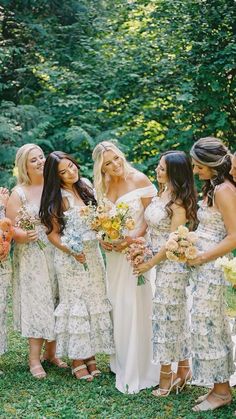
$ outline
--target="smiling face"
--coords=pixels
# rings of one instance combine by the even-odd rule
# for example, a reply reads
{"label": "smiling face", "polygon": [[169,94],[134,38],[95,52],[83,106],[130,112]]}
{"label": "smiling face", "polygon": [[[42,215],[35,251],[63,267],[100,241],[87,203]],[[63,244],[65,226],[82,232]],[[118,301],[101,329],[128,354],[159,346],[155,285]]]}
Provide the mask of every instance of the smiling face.
{"label": "smiling face", "polygon": [[211,168],[198,162],[198,161],[192,158],[193,169],[193,173],[198,176],[200,180],[209,180],[213,178],[214,176],[214,174]]}
{"label": "smiling face", "polygon": [[236,182],[236,155],[234,154],[231,158],[231,168],[230,173],[233,178],[234,182]]}
{"label": "smiling face", "polygon": [[29,178],[31,178],[36,175],[41,176],[43,175],[43,170],[45,161],[45,157],[42,151],[38,148],[35,148],[31,150],[28,155],[26,164],[26,168],[28,175]]}
{"label": "smiling face", "polygon": [[61,180],[63,186],[66,187],[71,188],[72,185],[77,182],[79,178],[78,169],[76,165],[70,160],[65,158],[60,161],[58,165],[58,173]]}
{"label": "smiling face", "polygon": [[167,168],[164,156],[160,158],[160,160],[158,165],[155,171],[156,171],[157,179],[158,183],[163,184],[169,183],[168,182],[169,180],[167,174]]}
{"label": "smiling face", "polygon": [[112,150],[108,150],[103,153],[103,157],[102,172],[114,177],[117,176],[122,176],[124,173],[124,168],[123,159],[114,152]]}

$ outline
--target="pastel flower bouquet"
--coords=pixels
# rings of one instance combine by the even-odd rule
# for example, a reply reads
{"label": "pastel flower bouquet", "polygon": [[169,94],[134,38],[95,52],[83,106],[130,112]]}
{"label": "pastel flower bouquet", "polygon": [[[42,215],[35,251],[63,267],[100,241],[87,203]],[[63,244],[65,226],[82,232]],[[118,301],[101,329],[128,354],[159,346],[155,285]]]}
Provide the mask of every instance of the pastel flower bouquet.
{"label": "pastel flower bouquet", "polygon": [[[25,205],[23,205],[18,212],[18,214],[16,218],[16,227],[18,227],[25,231],[34,230],[36,226],[39,222],[36,218],[29,214]],[[40,239],[39,238],[36,242],[41,250],[42,250],[46,247],[46,243],[45,243]]]}
{"label": "pastel flower bouquet", "polygon": [[[71,253],[78,254],[83,253],[84,246],[84,242],[90,240],[94,240],[96,237],[94,233],[90,229],[81,215],[81,209],[74,208],[74,209],[66,211],[65,214],[66,220],[66,224],[61,239],[61,243],[71,251]],[[88,271],[88,266],[85,261],[83,264],[84,269]],[[89,207],[82,207],[84,210]]]}
{"label": "pastel flower bouquet", "polygon": [[167,259],[171,261],[185,263],[188,259],[192,259],[196,258],[198,252],[195,244],[197,240],[197,236],[195,232],[190,232],[188,228],[182,225],[175,231],[170,234],[165,246],[166,248],[166,255]]}
{"label": "pastel flower bouquet", "polygon": [[[125,251],[127,259],[131,264],[133,268],[134,268],[141,264],[147,262],[149,258],[150,260],[152,257],[152,252],[148,246],[147,245],[146,240],[142,237],[140,237],[136,239],[135,240]],[[146,280],[143,274],[139,274],[141,275],[138,275],[137,285],[139,286],[145,284]]]}
{"label": "pastel flower bouquet", "polygon": [[10,244],[13,237],[13,234],[14,230],[10,219],[6,218],[4,218],[0,220],[0,265],[2,265],[1,261],[4,261],[7,257],[9,253],[10,249]]}
{"label": "pastel flower bouquet", "polygon": [[216,268],[220,268],[223,270],[226,281],[230,282],[232,286],[235,286],[236,284],[236,257],[230,259],[225,256],[222,257],[215,260],[215,266]]}
{"label": "pastel flower bouquet", "polygon": [[84,218],[91,229],[97,232],[97,238],[111,243],[118,242],[124,239],[125,236],[129,234],[129,231],[133,230],[135,226],[134,218],[132,218],[131,211],[128,204],[121,202],[116,205],[105,199],[96,208],[91,205],[81,209],[81,216]]}

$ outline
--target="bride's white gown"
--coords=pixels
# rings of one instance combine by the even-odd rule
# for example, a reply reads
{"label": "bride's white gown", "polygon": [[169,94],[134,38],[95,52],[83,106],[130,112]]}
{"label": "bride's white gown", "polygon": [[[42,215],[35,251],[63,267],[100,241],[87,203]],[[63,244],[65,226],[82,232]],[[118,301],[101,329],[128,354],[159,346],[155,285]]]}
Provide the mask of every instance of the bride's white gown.
{"label": "bride's white gown", "polygon": [[[116,354],[111,357],[111,369],[116,375],[116,388],[123,393],[137,393],[142,389],[157,385],[159,380],[159,366],[152,364],[152,328],[151,324],[152,304],[152,293],[150,281],[146,281],[145,285],[137,286],[137,278],[133,275],[131,266],[124,254],[116,252],[106,252],[107,266],[108,290],[108,296],[111,302],[113,309],[112,313],[114,325],[114,337],[116,350]],[[126,202],[132,209],[136,224],[135,230],[131,231],[134,237],[143,223],[143,218],[144,208],[142,204],[141,198],[152,197],[156,195],[156,190],[154,186],[140,188],[127,193],[120,197],[115,203]]]}

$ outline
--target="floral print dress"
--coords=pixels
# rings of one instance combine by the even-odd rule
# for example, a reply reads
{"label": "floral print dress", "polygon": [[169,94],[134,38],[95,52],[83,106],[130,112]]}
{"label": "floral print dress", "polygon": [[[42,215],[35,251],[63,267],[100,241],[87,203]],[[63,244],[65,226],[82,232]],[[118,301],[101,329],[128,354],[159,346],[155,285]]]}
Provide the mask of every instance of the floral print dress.
{"label": "floral print dress", "polygon": [[[176,362],[190,358],[190,340],[189,317],[187,306],[187,301],[186,288],[188,284],[189,273],[185,265],[181,263],[166,260],[156,265],[155,293],[153,301],[152,326],[153,328],[153,359],[154,363],[160,362],[163,364],[169,364],[172,362]],[[145,217],[148,227],[148,234],[153,253],[156,254],[165,244],[171,231],[171,219],[165,208],[166,203],[159,197],[154,197],[152,201],[145,211]]]}
{"label": "floral print dress", "polygon": [[[55,249],[55,262],[59,285],[59,294],[60,302],[55,312],[56,322],[56,341],[57,339],[56,353],[58,357],[67,356],[71,359],[85,359],[94,355],[99,352],[110,354],[114,354],[113,332],[110,314],[111,309],[111,305],[106,295],[105,282],[105,268],[102,257],[96,237],[85,241],[83,249],[86,259],[88,270],[72,256],[58,249]],[[73,195],[66,191],[62,190],[62,196],[67,198],[70,207],[65,213],[65,217],[70,217],[79,216],[79,207],[74,205],[74,199]]]}
{"label": "floral print dress", "polygon": [[[7,321],[6,317],[7,307],[7,292],[11,277],[11,268],[10,259],[8,258],[7,260],[0,262],[0,355],[1,355],[6,352],[7,348],[7,326],[6,321]],[[5,210],[4,206],[0,205],[0,219],[4,218],[5,216]]]}
{"label": "floral print dress", "polygon": [[55,339],[54,329],[55,325],[54,312],[58,295],[57,282],[54,265],[54,248],[48,240],[45,227],[41,224],[38,214],[40,209],[27,201],[23,188],[18,185],[15,189],[20,197],[22,204],[29,215],[35,219],[35,227],[39,234],[39,238],[47,245],[42,251],[36,242],[32,242],[24,244],[15,244],[13,256],[13,306],[14,326],[16,330],[20,331],[23,337],[43,338],[50,341]]}
{"label": "floral print dress", "polygon": [[[202,384],[217,383],[227,382],[235,369],[233,363],[231,334],[229,324],[225,312],[225,303],[224,294],[226,283],[221,269],[215,267],[215,260],[196,267],[192,269],[193,288],[192,292],[193,296],[192,316],[192,338],[193,376],[195,381]],[[198,238],[197,246],[200,252],[205,252],[215,246],[226,237],[227,233],[221,213],[214,207],[208,207],[206,203],[201,200],[198,212],[199,225],[196,231]]]}

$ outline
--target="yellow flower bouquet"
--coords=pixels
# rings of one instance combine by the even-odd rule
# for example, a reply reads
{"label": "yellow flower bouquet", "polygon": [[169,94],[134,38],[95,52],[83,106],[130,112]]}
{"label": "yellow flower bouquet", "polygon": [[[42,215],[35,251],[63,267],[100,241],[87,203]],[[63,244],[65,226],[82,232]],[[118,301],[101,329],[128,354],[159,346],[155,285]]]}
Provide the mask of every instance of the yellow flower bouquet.
{"label": "yellow flower bouquet", "polygon": [[220,268],[223,270],[226,281],[230,282],[232,286],[235,286],[236,284],[236,257],[230,259],[225,256],[224,257],[218,258],[215,262],[215,266],[216,268]]}

